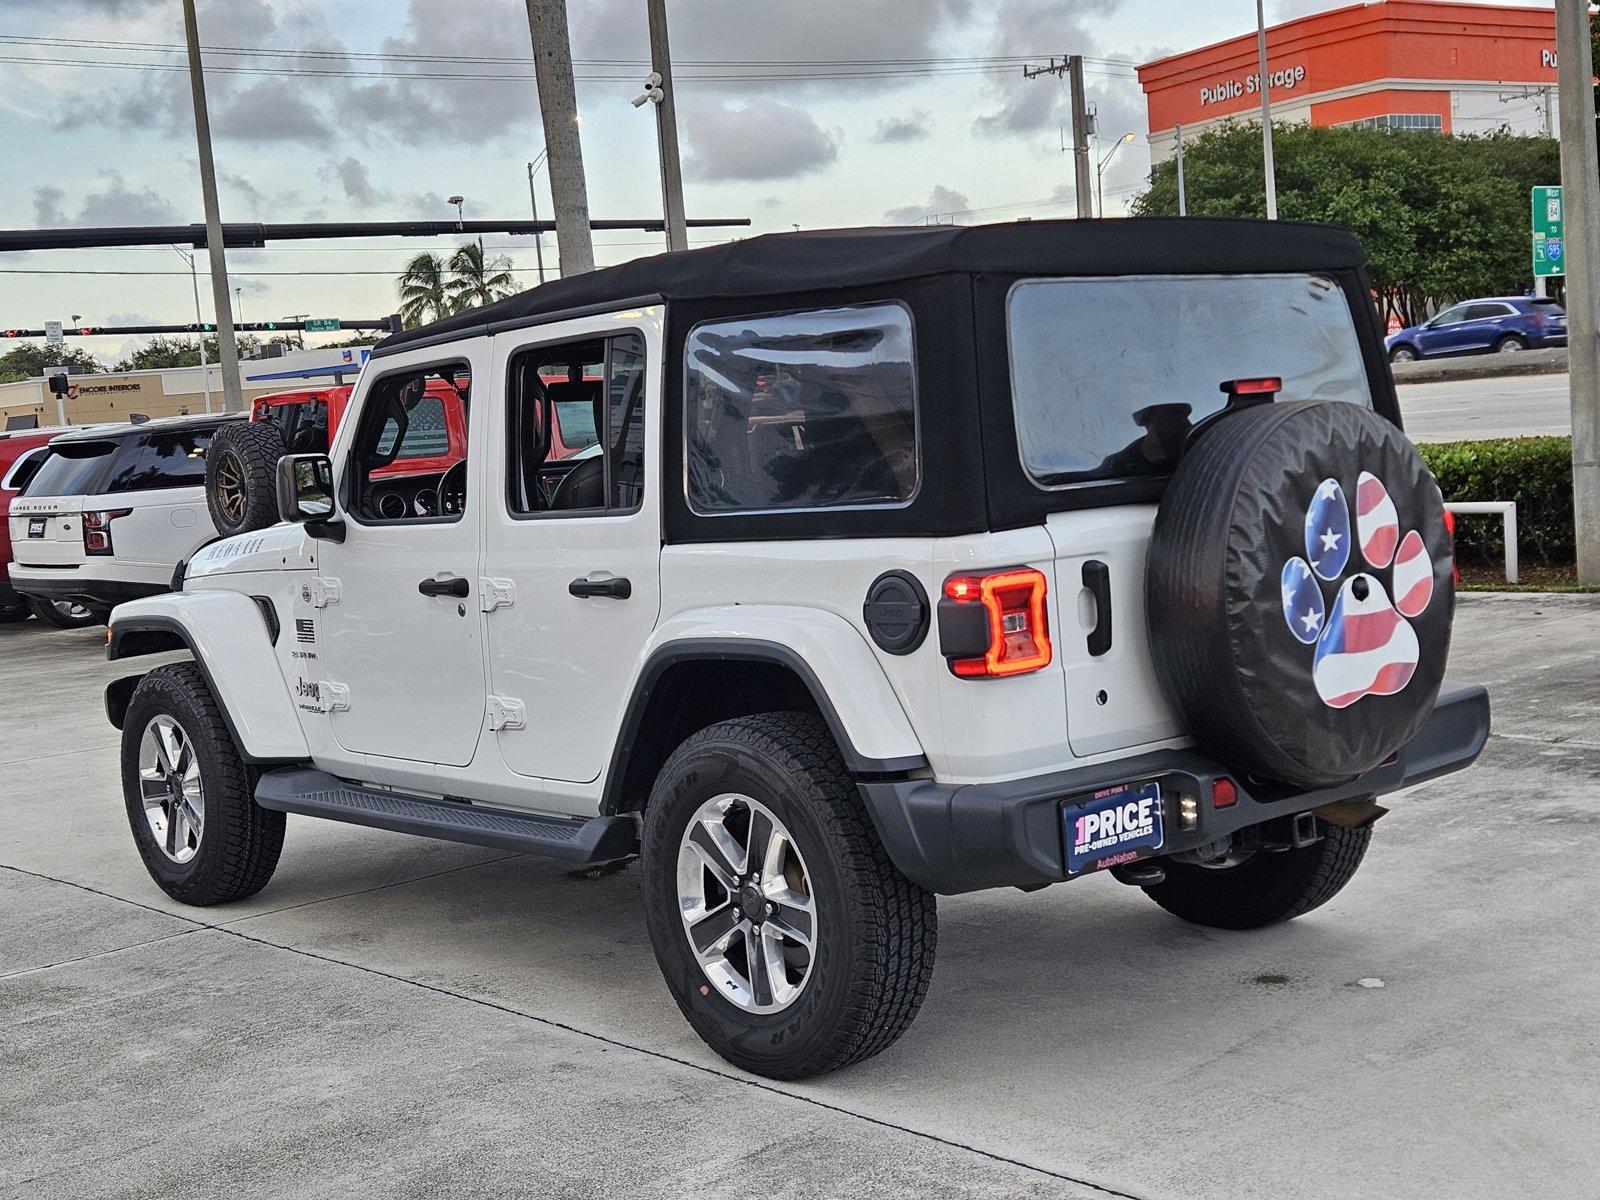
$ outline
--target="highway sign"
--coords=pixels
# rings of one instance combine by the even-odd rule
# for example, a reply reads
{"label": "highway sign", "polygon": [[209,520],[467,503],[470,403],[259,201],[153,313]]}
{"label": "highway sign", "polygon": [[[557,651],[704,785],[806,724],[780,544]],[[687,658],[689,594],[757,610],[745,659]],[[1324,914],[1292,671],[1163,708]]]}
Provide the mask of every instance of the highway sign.
{"label": "highway sign", "polygon": [[1536,186],[1531,189],[1531,219],[1533,270],[1535,277],[1565,275],[1564,237],[1564,216],[1561,186]]}
{"label": "highway sign", "polygon": [[51,345],[61,345],[63,341],[62,323],[58,321],[47,321],[44,326],[46,334],[47,343]]}
{"label": "highway sign", "polygon": [[341,321],[337,318],[310,318],[304,321],[304,331],[309,332],[329,332],[341,330]]}

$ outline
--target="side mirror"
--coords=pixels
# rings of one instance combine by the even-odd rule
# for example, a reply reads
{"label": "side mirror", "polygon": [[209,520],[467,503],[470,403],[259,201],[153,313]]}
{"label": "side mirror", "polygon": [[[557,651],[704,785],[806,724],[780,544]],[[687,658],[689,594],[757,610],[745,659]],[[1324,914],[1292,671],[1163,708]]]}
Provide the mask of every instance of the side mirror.
{"label": "side mirror", "polygon": [[333,473],[330,459],[325,454],[295,454],[280,458],[278,466],[277,489],[280,518],[291,523],[304,524],[311,537],[343,542],[344,523],[333,519],[334,505]]}

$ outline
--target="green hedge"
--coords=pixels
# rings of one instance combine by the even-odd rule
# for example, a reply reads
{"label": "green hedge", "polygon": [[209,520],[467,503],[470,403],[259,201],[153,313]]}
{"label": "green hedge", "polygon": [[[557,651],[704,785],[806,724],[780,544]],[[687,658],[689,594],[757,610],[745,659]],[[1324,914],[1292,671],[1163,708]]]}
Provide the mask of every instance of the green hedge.
{"label": "green hedge", "polygon": [[[1523,563],[1564,566],[1575,561],[1570,437],[1543,436],[1419,445],[1418,449],[1438,481],[1446,501],[1516,501],[1517,508],[1519,555]],[[1493,564],[1503,561],[1502,522],[1493,516],[1457,517],[1456,545],[1459,562]]]}

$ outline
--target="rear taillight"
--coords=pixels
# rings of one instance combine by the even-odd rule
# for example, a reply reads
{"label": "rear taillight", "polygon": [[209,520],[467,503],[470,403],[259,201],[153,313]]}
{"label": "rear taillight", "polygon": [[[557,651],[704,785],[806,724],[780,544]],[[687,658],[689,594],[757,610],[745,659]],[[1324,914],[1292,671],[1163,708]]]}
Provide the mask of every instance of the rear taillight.
{"label": "rear taillight", "polygon": [[130,515],[131,510],[117,510],[89,511],[82,513],[82,534],[85,553],[89,555],[109,555],[114,552],[111,531],[111,523],[117,518]]}
{"label": "rear taillight", "polygon": [[1458,561],[1456,560],[1454,539],[1455,531],[1455,514],[1446,508],[1444,514],[1444,523],[1449,540],[1452,558],[1453,585],[1460,586],[1460,573]]}
{"label": "rear taillight", "polygon": [[1040,670],[1053,659],[1046,612],[1047,581],[1044,574],[1032,568],[1016,568],[979,575],[957,575],[946,579],[939,607],[941,650],[954,674],[967,678],[1008,676]]}

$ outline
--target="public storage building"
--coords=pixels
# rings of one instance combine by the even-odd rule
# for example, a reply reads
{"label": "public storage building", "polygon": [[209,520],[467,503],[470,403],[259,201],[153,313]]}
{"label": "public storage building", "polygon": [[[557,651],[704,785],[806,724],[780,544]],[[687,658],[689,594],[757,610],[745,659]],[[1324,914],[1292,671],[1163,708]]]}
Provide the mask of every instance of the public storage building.
{"label": "public storage building", "polygon": [[[1320,126],[1365,125],[1438,133],[1486,133],[1505,126],[1515,133],[1552,135],[1557,126],[1554,9],[1422,0],[1383,0],[1341,8],[1283,23],[1267,30],[1269,95],[1274,123],[1305,122]],[[1178,125],[1186,139],[1228,119],[1259,120],[1261,103],[1256,35],[1253,30],[1236,38],[1145,64],[1137,70],[1147,101],[1152,161],[1163,162],[1174,156]]]}

